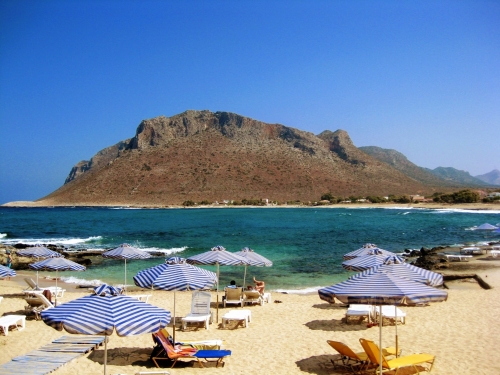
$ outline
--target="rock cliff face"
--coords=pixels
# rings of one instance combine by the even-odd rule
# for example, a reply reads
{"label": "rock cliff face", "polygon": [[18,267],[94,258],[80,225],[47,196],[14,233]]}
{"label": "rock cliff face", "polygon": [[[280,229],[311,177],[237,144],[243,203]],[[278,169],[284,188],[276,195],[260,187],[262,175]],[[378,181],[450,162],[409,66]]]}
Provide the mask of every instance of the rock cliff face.
{"label": "rock cliff face", "polygon": [[278,124],[269,124],[228,112],[188,111],[171,117],[159,117],[142,121],[138,126],[135,136],[99,152],[88,162],[80,162],[73,168],[64,186],[42,199],[47,204],[63,205],[84,204],[117,204],[160,205],[179,204],[187,200],[198,202],[204,200],[213,201],[269,198],[280,201],[318,201],[321,195],[328,192],[338,196],[360,195],[415,194],[433,193],[436,187],[424,184],[363,152],[354,146],[347,132],[340,130],[334,132],[325,131],[318,136],[308,132]]}

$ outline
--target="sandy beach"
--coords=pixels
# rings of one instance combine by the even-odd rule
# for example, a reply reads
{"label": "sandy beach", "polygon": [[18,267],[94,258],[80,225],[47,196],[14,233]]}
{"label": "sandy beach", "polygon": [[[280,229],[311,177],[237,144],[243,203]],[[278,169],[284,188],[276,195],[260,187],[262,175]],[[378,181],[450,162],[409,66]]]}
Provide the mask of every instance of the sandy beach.
{"label": "sandy beach", "polygon": [[[170,374],[189,374],[201,372],[208,374],[298,374],[302,373],[319,374],[342,374],[348,372],[338,368],[334,370],[330,360],[336,353],[325,343],[328,339],[342,341],[357,351],[362,351],[358,338],[366,338],[378,342],[379,327],[368,328],[366,324],[343,323],[346,307],[342,305],[331,305],[320,300],[317,294],[305,295],[284,294],[272,292],[272,303],[245,307],[252,312],[252,321],[247,329],[231,324],[224,328],[220,327],[220,316],[233,307],[219,308],[219,325],[215,321],[208,330],[192,327],[183,332],[178,328],[175,339],[184,341],[211,339],[224,339],[224,348],[232,350],[232,355],[226,359],[225,367],[200,369],[194,362],[183,361],[170,370]],[[500,370],[496,349],[500,332],[497,315],[500,310],[500,261],[483,256],[467,264],[467,269],[458,269],[459,273],[475,273],[492,286],[489,290],[482,289],[476,282],[464,281],[447,282],[449,297],[446,302],[432,304],[425,307],[402,307],[408,316],[406,324],[398,326],[399,344],[405,354],[423,352],[437,355],[432,374],[499,374]],[[118,338],[116,334],[110,337],[108,348],[108,374],[130,374],[159,371],[149,359],[153,344],[150,334]],[[51,342],[67,333],[58,331],[28,316],[25,329],[21,331],[11,329],[8,336],[0,335],[0,365]],[[9,280],[0,280],[0,293],[4,298],[0,305],[0,315],[24,314],[25,301],[21,298],[24,287],[23,272],[16,277]],[[70,362],[53,373],[59,375],[68,374],[103,374],[103,347],[95,351]],[[148,303],[173,311],[173,292],[154,291]],[[179,319],[190,311],[191,292],[177,292],[176,314]],[[63,302],[86,295],[88,291],[66,284],[66,291]],[[395,325],[383,327],[383,346],[395,345]],[[40,285],[49,286],[53,281],[42,280]],[[216,300],[216,293],[212,292],[212,302]],[[146,293],[138,290],[129,293]]]}

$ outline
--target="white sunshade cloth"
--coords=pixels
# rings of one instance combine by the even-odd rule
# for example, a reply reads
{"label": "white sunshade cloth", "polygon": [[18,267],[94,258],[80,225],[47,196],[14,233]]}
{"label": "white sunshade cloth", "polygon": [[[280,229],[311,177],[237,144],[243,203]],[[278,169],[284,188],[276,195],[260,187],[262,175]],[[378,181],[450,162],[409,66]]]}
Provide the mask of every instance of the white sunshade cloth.
{"label": "white sunshade cloth", "polygon": [[381,254],[370,255],[360,256],[343,262],[342,267],[350,271],[364,271],[376,266],[386,263],[390,262],[395,263],[404,263],[405,259],[394,254],[389,256]]}
{"label": "white sunshade cloth", "polygon": [[389,264],[385,263],[371,268],[358,274],[351,276],[351,279],[361,278],[378,273],[388,273],[417,282],[425,284],[434,287],[440,286],[444,283],[443,277],[441,274],[424,269],[407,263],[403,263]]}
{"label": "white sunshade cloth", "polygon": [[395,254],[389,251],[382,249],[378,248],[376,245],[372,244],[366,244],[361,248],[348,253],[344,254],[343,259],[346,260],[352,259],[358,257],[368,255],[387,255],[385,256],[395,255]]}
{"label": "white sunshade cloth", "polygon": [[16,276],[16,272],[12,269],[8,267],[1,265],[0,266],[0,277],[12,277]]}
{"label": "white sunshade cloth", "polygon": [[[90,295],[73,300],[51,309],[41,311],[42,320],[48,325],[60,331],[64,329],[71,334],[102,335],[111,336],[115,331],[120,336],[136,335],[155,332],[167,326],[170,321],[171,316],[170,312],[128,296],[119,294],[119,290],[104,284],[94,289],[98,294]],[[107,352],[107,340],[105,340],[104,374],[106,374]]]}

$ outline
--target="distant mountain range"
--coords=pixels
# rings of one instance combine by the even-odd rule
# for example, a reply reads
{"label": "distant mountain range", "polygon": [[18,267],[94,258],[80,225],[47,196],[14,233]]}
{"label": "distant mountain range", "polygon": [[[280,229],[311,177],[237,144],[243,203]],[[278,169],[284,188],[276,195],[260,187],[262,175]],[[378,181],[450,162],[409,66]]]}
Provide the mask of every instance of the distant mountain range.
{"label": "distant mountain range", "polygon": [[494,169],[494,170],[488,173],[481,175],[475,176],[475,178],[480,180],[488,184],[493,185],[500,185],[500,171],[496,169]]}
{"label": "distant mountain range", "polygon": [[430,194],[437,191],[452,190],[467,187],[484,187],[492,183],[472,177],[468,173],[448,168],[425,169],[415,165],[399,152],[375,147],[355,147],[346,131],[340,129],[334,132],[327,130],[317,135],[279,124],[269,124],[232,113],[191,110],[171,117],[162,116],[142,121],[137,128],[135,136],[102,150],[89,160],[77,163],[70,172],[63,186],[41,200],[44,204],[61,205],[157,205],[180,204],[188,199],[196,202],[251,199],[266,199],[283,201],[315,201],[328,192],[340,197],[373,195]]}

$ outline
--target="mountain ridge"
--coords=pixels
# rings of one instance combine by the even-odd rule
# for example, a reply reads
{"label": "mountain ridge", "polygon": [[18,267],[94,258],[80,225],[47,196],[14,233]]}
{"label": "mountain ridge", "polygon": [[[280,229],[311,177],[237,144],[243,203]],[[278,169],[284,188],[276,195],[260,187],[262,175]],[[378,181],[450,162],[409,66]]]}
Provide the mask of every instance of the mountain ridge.
{"label": "mountain ridge", "polygon": [[81,161],[73,167],[64,185],[41,200],[55,204],[156,204],[161,205],[182,203],[187,200],[202,201],[257,199],[267,198],[280,201],[301,201],[318,200],[322,194],[329,192],[339,196],[360,195],[417,194],[431,194],[444,186],[459,187],[439,180],[415,178],[370,155],[354,145],[347,132],[343,130],[332,131],[326,130],[317,136],[311,133],[279,124],[269,124],[233,113],[189,110],[170,117],[161,116],[142,121],[137,128],[135,136],[100,151],[88,161]]}

